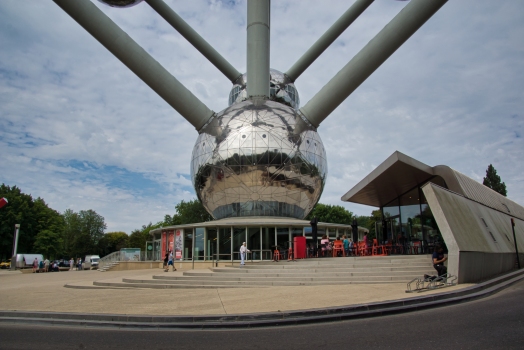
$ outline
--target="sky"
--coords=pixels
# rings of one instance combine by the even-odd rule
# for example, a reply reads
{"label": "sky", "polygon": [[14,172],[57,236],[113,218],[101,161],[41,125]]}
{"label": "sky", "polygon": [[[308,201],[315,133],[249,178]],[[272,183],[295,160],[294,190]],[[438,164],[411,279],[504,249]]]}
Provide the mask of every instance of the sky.
{"label": "sky", "polygon": [[[173,214],[177,203],[196,198],[189,176],[191,153],[198,134],[192,126],[55,4],[47,0],[2,0],[0,4],[0,182],[45,200],[50,207],[60,212],[92,209],[105,218],[108,231],[128,232]],[[493,165],[506,184],[509,198],[524,206],[524,1],[506,0],[450,0],[326,119],[318,129],[328,156],[328,178],[320,203],[343,206],[357,215],[370,215],[373,207],[342,202],[340,198],[396,150],[431,166],[446,165],[482,183],[488,164]],[[96,5],[214,112],[226,109],[231,82],[145,3],[126,9],[114,9],[94,0]],[[350,5],[352,1],[276,0],[271,2],[271,68],[286,72]],[[164,0],[240,72],[246,72],[246,2],[242,0]],[[403,1],[376,0],[295,82],[303,106],[408,3]]]}

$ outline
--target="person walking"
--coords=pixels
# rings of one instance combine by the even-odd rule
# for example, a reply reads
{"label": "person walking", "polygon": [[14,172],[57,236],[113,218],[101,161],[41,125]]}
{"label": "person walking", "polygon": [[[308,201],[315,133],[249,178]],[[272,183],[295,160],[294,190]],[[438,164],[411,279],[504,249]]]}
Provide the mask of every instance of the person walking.
{"label": "person walking", "polygon": [[246,264],[245,263],[246,253],[251,251],[246,247],[246,242],[243,242],[242,246],[240,247],[241,263],[242,266]]}

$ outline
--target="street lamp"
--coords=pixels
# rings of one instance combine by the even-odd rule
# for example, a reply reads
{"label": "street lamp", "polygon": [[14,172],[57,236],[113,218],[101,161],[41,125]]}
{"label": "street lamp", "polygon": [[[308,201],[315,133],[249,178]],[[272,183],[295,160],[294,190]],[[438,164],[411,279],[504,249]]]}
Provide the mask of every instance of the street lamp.
{"label": "street lamp", "polygon": [[16,268],[16,260],[17,250],[18,240],[19,234],[20,224],[15,224],[15,232],[13,242],[14,240],[13,248],[13,252],[11,260],[11,270],[15,270]]}

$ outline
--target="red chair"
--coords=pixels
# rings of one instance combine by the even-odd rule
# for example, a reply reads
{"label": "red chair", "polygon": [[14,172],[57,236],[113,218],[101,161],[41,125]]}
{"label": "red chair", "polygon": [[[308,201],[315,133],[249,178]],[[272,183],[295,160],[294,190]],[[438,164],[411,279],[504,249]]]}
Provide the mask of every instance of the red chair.
{"label": "red chair", "polygon": [[345,254],[342,241],[335,241],[332,250],[332,255],[333,257],[337,257],[338,256],[338,252],[342,252],[342,256],[345,256]]}
{"label": "red chair", "polygon": [[371,248],[367,246],[366,242],[359,242],[358,245],[359,255],[362,256],[366,256],[371,255],[370,249]]}
{"label": "red chair", "polygon": [[413,241],[412,243],[411,250],[411,254],[419,254],[419,248],[421,252],[422,246],[422,242],[420,241]]}
{"label": "red chair", "polygon": [[273,253],[273,260],[277,262],[279,261],[281,257],[280,256],[280,252],[277,250],[276,249]]}
{"label": "red chair", "polygon": [[293,248],[291,247],[289,247],[288,252],[288,261],[293,260],[294,260],[293,257]]}
{"label": "red chair", "polygon": [[373,239],[372,254],[374,256],[381,256],[388,255],[385,253],[384,246],[378,244],[378,240],[377,239]]}

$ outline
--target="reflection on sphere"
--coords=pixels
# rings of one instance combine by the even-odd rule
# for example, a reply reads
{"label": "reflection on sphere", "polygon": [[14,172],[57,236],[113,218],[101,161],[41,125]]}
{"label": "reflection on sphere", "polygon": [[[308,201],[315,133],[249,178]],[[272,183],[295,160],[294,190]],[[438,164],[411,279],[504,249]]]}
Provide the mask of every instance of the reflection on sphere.
{"label": "reflection on sphere", "polygon": [[[296,110],[298,110],[300,106],[299,96],[295,86],[291,80],[283,73],[274,69],[270,69],[270,100],[282,103],[291,107]],[[236,103],[242,102],[248,99],[246,87],[247,81],[247,75],[245,72],[234,84],[229,95],[229,106]]]}
{"label": "reflection on sphere", "polygon": [[112,7],[125,8],[134,6],[142,2],[144,0],[98,0],[98,1],[103,3]]}
{"label": "reflection on sphere", "polygon": [[322,192],[327,174],[327,164],[325,151],[321,140],[317,132],[306,124],[291,107],[272,101],[267,101],[255,103],[249,100],[234,104],[218,114],[211,123],[202,130],[193,149],[191,169],[191,177],[198,197],[209,212],[217,219],[239,216],[274,216],[304,218],[318,201]]}

